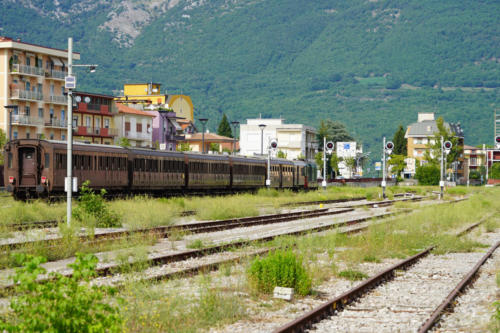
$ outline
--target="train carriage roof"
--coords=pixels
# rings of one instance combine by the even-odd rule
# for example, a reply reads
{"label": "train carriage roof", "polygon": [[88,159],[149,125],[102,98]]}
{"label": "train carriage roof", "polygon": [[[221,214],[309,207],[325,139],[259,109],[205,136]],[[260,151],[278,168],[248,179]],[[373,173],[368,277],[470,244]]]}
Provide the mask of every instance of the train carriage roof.
{"label": "train carriage roof", "polygon": [[267,160],[260,158],[255,158],[240,156],[230,156],[230,160],[234,162],[243,163],[247,163],[260,164],[265,165],[267,162]]}
{"label": "train carriage roof", "polygon": [[229,156],[225,155],[217,155],[205,154],[197,153],[187,152],[183,154],[185,154],[187,155],[189,159],[194,159],[209,160],[214,161],[229,162]]}
{"label": "train carriage roof", "polygon": [[159,150],[155,150],[140,148],[132,147],[134,148],[128,148],[129,151],[136,155],[158,156],[174,157],[183,158],[184,156],[183,152],[171,151]]}
{"label": "train carriage roof", "polygon": [[[94,144],[90,144],[77,142],[73,142],[73,150],[80,151],[100,151],[118,153],[126,153],[126,149],[122,147],[118,146],[110,145]],[[55,140],[28,139],[27,139],[19,139],[8,142],[11,143],[16,143],[19,145],[38,144],[51,146],[54,148],[63,149],[67,149],[67,141]]]}

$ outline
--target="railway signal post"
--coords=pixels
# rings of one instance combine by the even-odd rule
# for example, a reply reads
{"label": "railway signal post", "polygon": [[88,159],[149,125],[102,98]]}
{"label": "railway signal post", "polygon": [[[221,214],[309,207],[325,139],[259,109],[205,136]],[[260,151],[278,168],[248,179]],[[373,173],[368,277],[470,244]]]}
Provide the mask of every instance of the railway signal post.
{"label": "railway signal post", "polygon": [[326,137],[324,137],[324,143],[323,148],[324,146],[323,153],[323,178],[322,185],[324,190],[326,190],[327,185],[326,176],[326,153],[331,154],[333,150],[334,146],[333,142],[329,141],[327,144],[326,139]]}
{"label": "railway signal post", "polygon": [[384,136],[383,138],[383,166],[382,164],[383,173],[381,185],[382,189],[382,193],[384,200],[386,197],[385,191],[386,189],[386,154],[388,155],[392,154],[392,149],[393,151],[394,146],[393,142],[390,141],[386,142],[386,138]]}
{"label": "railway signal post", "polygon": [[452,147],[452,143],[449,141],[444,142],[444,138],[442,136],[441,139],[441,162],[440,183],[440,200],[443,200],[444,194],[444,180],[443,178],[445,170],[444,169],[444,161],[446,157],[450,152]]}

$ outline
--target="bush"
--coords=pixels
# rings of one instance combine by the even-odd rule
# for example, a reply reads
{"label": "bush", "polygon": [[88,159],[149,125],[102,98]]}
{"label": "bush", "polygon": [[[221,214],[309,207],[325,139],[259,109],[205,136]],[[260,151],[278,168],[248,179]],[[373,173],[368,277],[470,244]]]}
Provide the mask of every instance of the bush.
{"label": "bush", "polygon": [[481,177],[481,173],[479,171],[473,170],[471,172],[470,170],[469,177],[470,179],[479,180]]}
{"label": "bush", "polygon": [[36,280],[39,274],[45,274],[45,269],[39,265],[47,260],[43,257],[33,257],[22,254],[16,258],[24,263],[24,267],[16,270],[13,280],[21,296],[15,297],[11,302],[11,306],[16,316],[9,322],[0,320],[0,331],[20,332],[122,332],[122,319],[118,313],[118,307],[111,305],[102,300],[107,293],[114,294],[115,290],[111,288],[101,288],[84,283],[79,280],[87,281],[96,276],[95,268],[98,260],[93,254],[82,255],[78,253],[75,263],[67,265],[75,270],[70,278],[54,272],[49,275],[51,279],[45,283],[38,283]]}
{"label": "bush", "polygon": [[78,220],[84,223],[89,220],[95,219],[97,227],[112,227],[121,225],[117,215],[109,209],[104,199],[104,196],[107,190],[101,189],[101,193],[97,194],[89,187],[90,182],[85,180],[80,190],[80,196],[78,200],[78,206],[73,211],[73,216]]}
{"label": "bush", "polygon": [[500,163],[494,163],[491,168],[489,172],[489,178],[492,179],[500,179]]}
{"label": "bush", "polygon": [[419,185],[439,185],[440,177],[440,168],[432,164],[428,164],[418,167],[416,171],[415,178],[419,181]]}
{"label": "bush", "polygon": [[300,295],[307,295],[311,289],[311,279],[302,264],[302,260],[289,250],[287,251],[277,251],[271,253],[264,259],[257,258],[252,262],[248,272],[250,284],[256,289],[261,292],[268,293],[272,293],[275,286],[294,288],[295,292]]}

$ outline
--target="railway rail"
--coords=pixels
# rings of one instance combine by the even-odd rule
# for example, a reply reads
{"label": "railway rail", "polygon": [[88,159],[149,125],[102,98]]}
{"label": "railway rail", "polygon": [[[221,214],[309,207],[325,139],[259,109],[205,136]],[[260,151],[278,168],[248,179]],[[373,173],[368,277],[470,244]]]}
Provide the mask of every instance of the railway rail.
{"label": "railway rail", "polygon": [[[300,317],[276,329],[273,333],[296,332],[305,332],[312,328],[315,324],[319,323],[328,318],[338,314],[349,306],[365,296],[371,291],[381,285],[383,285],[398,276],[398,271],[407,270],[429,254],[434,247],[432,246],[420,252],[415,255],[396,264],[370,278],[348,291],[336,297],[306,313]],[[419,333],[427,332],[436,325],[444,311],[448,310],[454,306],[453,302],[460,292],[463,292],[472,281],[480,268],[493,253],[500,246],[500,242],[496,242],[489,250],[475,265],[472,270],[468,273],[448,295],[445,299],[432,313],[419,329]],[[456,234],[459,237],[472,230],[487,219],[491,214]],[[324,324],[317,329],[320,330],[337,330],[338,326]],[[362,308],[358,311],[369,311],[371,310]],[[421,286],[419,292],[426,293]],[[385,304],[385,308],[390,309],[389,304]],[[366,317],[358,320],[368,320]],[[405,312],[405,310],[397,310],[401,312]],[[420,280],[426,280],[421,277]],[[419,308],[425,308],[423,305]],[[403,330],[408,329],[406,326]],[[356,311],[353,307],[352,311]]]}

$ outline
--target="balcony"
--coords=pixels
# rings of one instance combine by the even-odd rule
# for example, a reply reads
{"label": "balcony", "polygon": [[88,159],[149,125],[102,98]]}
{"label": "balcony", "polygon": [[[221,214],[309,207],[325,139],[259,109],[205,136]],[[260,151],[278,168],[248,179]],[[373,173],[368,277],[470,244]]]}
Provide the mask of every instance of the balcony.
{"label": "balcony", "polygon": [[52,119],[44,123],[46,127],[59,128],[66,128],[66,124],[67,125],[65,120],[59,120],[55,118]]}
{"label": "balcony", "polygon": [[25,65],[17,64],[12,64],[11,74],[18,74],[30,76],[44,76],[45,72],[43,68],[29,66]]}
{"label": "balcony", "polygon": [[12,99],[17,100],[38,101],[43,101],[43,94],[39,92],[25,90],[15,89],[12,92],[11,100]]}
{"label": "balcony", "polygon": [[29,116],[25,115],[12,115],[12,125],[16,125],[33,126],[43,126],[43,119],[37,118],[33,118]]}
{"label": "balcony", "polygon": [[112,137],[117,135],[117,129],[113,128],[102,128],[94,127],[78,126],[75,130],[75,135],[82,136],[91,136],[108,137]]}
{"label": "balcony", "polygon": [[57,104],[66,105],[67,103],[67,97],[63,95],[58,96],[56,95],[50,95],[47,101],[48,103]]}
{"label": "balcony", "polygon": [[112,116],[111,112],[109,110],[109,106],[106,105],[96,104],[78,103],[76,112],[82,112],[96,114]]}
{"label": "balcony", "polygon": [[125,133],[125,137],[129,139],[138,140],[152,140],[152,135],[147,133],[140,132],[136,132],[126,131]]}
{"label": "balcony", "polygon": [[52,70],[51,71],[47,71],[46,74],[47,77],[58,80],[63,80],[64,82],[66,75],[67,77],[68,73],[64,71]]}

